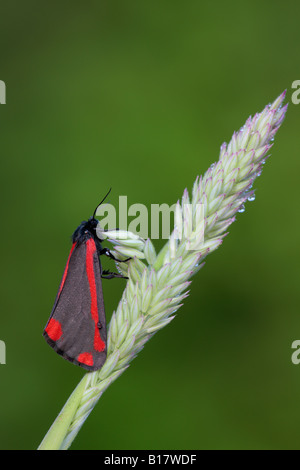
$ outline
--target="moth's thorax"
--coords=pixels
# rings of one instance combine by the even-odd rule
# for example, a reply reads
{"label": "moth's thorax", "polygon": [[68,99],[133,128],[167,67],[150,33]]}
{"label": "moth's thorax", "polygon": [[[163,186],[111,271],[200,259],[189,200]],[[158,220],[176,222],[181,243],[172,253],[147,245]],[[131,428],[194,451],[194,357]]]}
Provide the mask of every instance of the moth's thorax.
{"label": "moth's thorax", "polygon": [[72,239],[73,243],[82,243],[89,239],[89,238],[93,238],[95,241],[99,241],[96,234],[96,228],[99,222],[95,219],[91,217],[88,221],[83,221],[77,228],[74,232],[72,236]]}

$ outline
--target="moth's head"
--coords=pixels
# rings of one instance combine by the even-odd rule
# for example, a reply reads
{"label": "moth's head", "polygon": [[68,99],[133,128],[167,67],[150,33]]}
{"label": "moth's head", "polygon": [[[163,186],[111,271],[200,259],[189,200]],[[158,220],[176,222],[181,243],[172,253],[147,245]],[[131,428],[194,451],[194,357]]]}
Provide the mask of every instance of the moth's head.
{"label": "moth's head", "polygon": [[86,222],[86,226],[88,231],[95,231],[97,226],[99,222],[98,220],[93,217],[95,216],[93,216],[89,218],[88,222]]}
{"label": "moth's head", "polygon": [[96,235],[96,228],[99,222],[98,220],[93,217],[89,217],[91,218],[87,221],[83,221],[77,228],[73,234],[72,237],[73,242],[77,243],[81,243],[86,241],[86,240],[92,236],[94,238]]}
{"label": "moth's head", "polygon": [[96,213],[98,208],[104,201],[110,192],[111,188],[106,195],[98,205],[95,210],[92,217],[89,218],[88,221],[83,221],[75,231],[73,234],[72,238],[73,242],[76,242],[81,243],[85,241],[92,236],[95,240],[99,239],[101,242],[102,240],[97,237],[96,229],[99,222],[95,217],[96,217]]}

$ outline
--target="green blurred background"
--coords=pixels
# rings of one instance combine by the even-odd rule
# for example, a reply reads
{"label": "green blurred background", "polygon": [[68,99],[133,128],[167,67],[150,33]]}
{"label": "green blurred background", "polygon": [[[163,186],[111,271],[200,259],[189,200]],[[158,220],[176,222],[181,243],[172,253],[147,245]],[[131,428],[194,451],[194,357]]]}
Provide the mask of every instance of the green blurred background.
{"label": "green blurred background", "polygon": [[[111,185],[113,189],[108,202],[117,205],[119,195],[128,195],[128,204],[175,203],[185,189],[218,158],[220,145],[252,115],[287,89],[287,101],[291,101],[291,83],[299,77],[299,4],[289,1],[143,1],[1,1],[0,28],[1,65],[0,77],[7,85],[7,104],[0,107],[2,262],[0,339],[6,342],[7,365],[0,365],[0,448],[5,449],[35,449],[84,372],[59,357],[46,344],[41,335],[50,313],[70,246],[70,236],[78,224],[90,214]],[[300,337],[299,300],[299,137],[300,107],[290,103],[287,118],[276,138],[271,157],[256,185],[256,201],[247,205],[245,213],[239,214],[221,248],[211,256],[192,284],[191,294],[170,326],[157,333],[127,371],[105,393],[83,427],[71,448],[76,449],[300,449],[299,419],[300,366],[291,364],[292,342]],[[125,284],[123,280],[103,281],[108,319],[116,307]]]}

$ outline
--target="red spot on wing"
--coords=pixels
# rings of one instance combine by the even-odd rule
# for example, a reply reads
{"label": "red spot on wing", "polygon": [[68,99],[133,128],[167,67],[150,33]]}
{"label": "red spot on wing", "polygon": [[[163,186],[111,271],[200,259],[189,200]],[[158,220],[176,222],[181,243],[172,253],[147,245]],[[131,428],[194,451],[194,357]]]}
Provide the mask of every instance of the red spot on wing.
{"label": "red spot on wing", "polygon": [[98,328],[96,326],[95,330],[94,341],[94,346],[95,350],[99,352],[104,351],[105,347],[105,344],[101,338]]}
{"label": "red spot on wing", "polygon": [[98,315],[97,294],[95,277],[94,266],[94,260],[93,256],[96,251],[96,246],[94,240],[91,238],[86,241],[86,270],[89,284],[91,299],[91,315],[93,320],[95,324],[94,345],[95,350],[100,352],[105,349],[105,342],[101,339],[99,331],[97,327],[97,324],[99,320]]}
{"label": "red spot on wing", "polygon": [[64,272],[62,280],[60,286],[59,290],[58,295],[59,296],[63,288],[66,278],[69,266],[70,259],[73,251],[76,245],[76,243],[73,243],[70,251],[66,266]]}
{"label": "red spot on wing", "polygon": [[77,361],[84,364],[89,366],[93,366],[93,357],[91,353],[85,352],[78,355],[80,356],[77,357]]}
{"label": "red spot on wing", "polygon": [[61,325],[59,321],[53,318],[51,318],[48,323],[45,329],[46,332],[51,340],[55,341],[59,340],[62,335],[62,329]]}

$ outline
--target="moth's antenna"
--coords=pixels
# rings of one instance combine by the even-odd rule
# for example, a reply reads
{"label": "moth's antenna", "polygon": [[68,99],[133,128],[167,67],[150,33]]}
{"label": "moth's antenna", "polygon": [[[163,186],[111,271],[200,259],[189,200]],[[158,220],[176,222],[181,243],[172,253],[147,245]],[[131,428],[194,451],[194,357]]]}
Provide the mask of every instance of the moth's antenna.
{"label": "moth's antenna", "polygon": [[107,197],[111,191],[112,188],[110,188],[108,192],[102,200],[97,206],[95,210],[93,215],[93,219],[95,219],[95,216],[98,208],[104,201]]}

